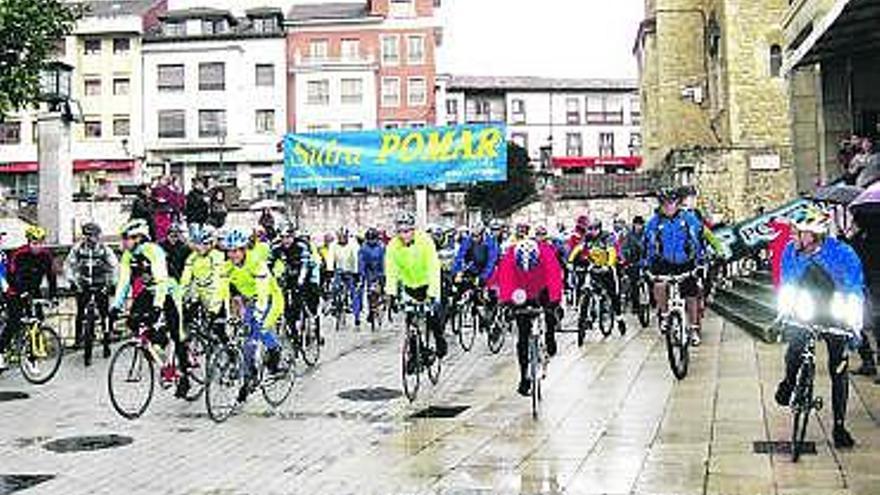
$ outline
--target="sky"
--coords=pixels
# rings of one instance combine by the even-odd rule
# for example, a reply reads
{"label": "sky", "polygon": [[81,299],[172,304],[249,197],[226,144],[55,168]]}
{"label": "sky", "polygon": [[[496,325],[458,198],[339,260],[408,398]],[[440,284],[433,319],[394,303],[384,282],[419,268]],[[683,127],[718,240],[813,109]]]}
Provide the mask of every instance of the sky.
{"label": "sky", "polygon": [[438,71],[459,75],[521,75],[555,77],[607,78],[634,78],[638,75],[636,61],[631,51],[644,10],[644,0],[443,0],[442,15],[444,38],[438,61]]}

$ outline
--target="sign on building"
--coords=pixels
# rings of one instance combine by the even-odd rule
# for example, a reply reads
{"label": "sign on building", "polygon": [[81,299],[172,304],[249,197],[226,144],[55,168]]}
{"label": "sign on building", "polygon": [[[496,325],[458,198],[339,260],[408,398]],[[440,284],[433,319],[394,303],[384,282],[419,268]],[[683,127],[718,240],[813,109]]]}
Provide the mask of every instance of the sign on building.
{"label": "sign on building", "polygon": [[504,181],[507,177],[507,154],[506,131],[503,125],[464,125],[447,127],[382,130],[357,132],[325,132],[305,134],[289,134],[284,138],[285,174],[285,190],[290,191],[319,188],[324,189],[448,184]]}

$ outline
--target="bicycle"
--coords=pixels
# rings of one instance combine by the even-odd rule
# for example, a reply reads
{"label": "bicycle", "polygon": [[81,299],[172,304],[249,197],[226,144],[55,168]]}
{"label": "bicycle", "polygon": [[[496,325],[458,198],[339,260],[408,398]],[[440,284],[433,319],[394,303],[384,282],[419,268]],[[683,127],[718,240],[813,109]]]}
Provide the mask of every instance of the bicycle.
{"label": "bicycle", "polygon": [[480,324],[481,318],[478,307],[479,301],[475,287],[468,282],[454,284],[454,294],[450,302],[448,318],[453,332],[457,337],[463,351],[468,352],[472,349],[477,333],[483,329]]}
{"label": "bicycle", "polygon": [[608,337],[612,332],[614,324],[614,317],[611,300],[605,288],[598,282],[595,276],[593,267],[579,268],[581,284],[578,316],[578,344],[580,348],[584,344],[587,330],[592,330],[595,323],[604,337]]}
{"label": "bicycle", "polygon": [[681,295],[680,286],[683,282],[694,275],[693,271],[677,275],[648,275],[654,283],[665,283],[668,289],[667,298],[667,314],[663,316],[658,323],[661,331],[665,336],[667,355],[672,373],[679,380],[684,379],[688,372],[689,360],[689,349],[691,341],[691,330],[687,324],[686,301]]}
{"label": "bicycle", "polygon": [[[152,401],[157,380],[155,367],[159,365],[159,384],[162,389],[167,390],[177,385],[184,373],[189,377],[190,388],[184,398],[188,402],[194,401],[201,395],[205,383],[204,370],[204,357],[207,344],[195,333],[182,343],[187,347],[188,369],[181,370],[174,351],[175,343],[161,331],[157,332],[140,317],[135,317],[138,321],[136,334],[117,349],[112,358],[108,370],[108,390],[112,405],[118,414],[127,420],[134,420],[143,415]],[[161,329],[164,325],[161,320],[154,326]],[[161,340],[168,338],[167,344],[161,346]],[[133,390],[132,394],[127,394],[129,386]]]}
{"label": "bicycle", "polygon": [[338,274],[339,279],[333,283],[330,295],[329,307],[327,309],[328,314],[334,317],[335,321],[335,328],[338,333],[341,329],[345,323],[346,315],[351,312],[352,303],[350,293],[347,286],[344,282],[345,278],[353,275]]}
{"label": "bicycle", "polygon": [[383,320],[386,313],[385,302],[385,298],[382,289],[383,284],[381,280],[377,280],[368,285],[367,294],[368,311],[367,318],[373,333],[382,326]]}
{"label": "bicycle", "polygon": [[[91,366],[93,347],[96,327],[102,323],[102,317],[103,313],[98,307],[98,296],[101,295],[101,299],[106,301],[105,292],[107,288],[103,287],[92,287],[84,289],[87,295],[86,303],[83,310],[82,325],[84,353],[84,362],[85,366]],[[109,346],[109,329],[106,329],[104,338]]]}
{"label": "bicycle", "polygon": [[[529,321],[530,327],[528,346],[528,368],[527,373],[531,383],[531,393],[532,413],[533,419],[538,419],[540,404],[542,400],[542,382],[546,375],[549,358],[545,346],[545,332],[543,315],[545,311],[539,306],[525,305],[524,294],[519,303],[511,311],[512,316],[518,322],[525,320]],[[518,299],[515,294],[514,299]]]}
{"label": "bicycle", "polygon": [[266,402],[273,408],[280,407],[287,399],[292,391],[295,377],[294,366],[294,358],[295,352],[290,341],[283,332],[277,336],[281,347],[281,359],[278,372],[272,373],[263,357],[265,347],[261,339],[254,335],[253,326],[250,315],[246,313],[244,319],[234,318],[227,321],[227,325],[232,329],[233,341],[214,350],[210,358],[205,393],[206,406],[209,417],[216,423],[223,423],[243,404],[239,400],[240,391],[245,387],[252,391],[259,388]]}
{"label": "bicycle", "polygon": [[650,282],[647,277],[640,275],[635,283],[635,297],[633,301],[633,309],[642,328],[646,328],[650,326],[651,318],[651,289]]}
{"label": "bicycle", "polygon": [[420,375],[424,370],[427,374],[429,379],[434,386],[438,383],[441,370],[441,359],[437,356],[436,343],[430,334],[427,319],[432,309],[427,301],[417,301],[408,297],[402,302],[402,310],[405,316],[405,336],[402,348],[402,377],[404,392],[410,402],[415,401],[420,385]]}
{"label": "bicycle", "polygon": [[[284,321],[280,327],[286,329],[287,337],[291,340],[294,356],[300,356],[308,367],[315,367],[320,359],[321,343],[319,335],[319,318],[305,301],[299,301],[301,309],[292,321]],[[286,290],[285,299],[289,303],[296,300],[294,298],[303,297],[292,290]]]}
{"label": "bicycle", "polygon": [[[58,333],[52,328],[44,323],[46,308],[55,306],[51,301],[40,299],[32,299],[28,305],[28,296],[21,296],[21,300],[27,305],[28,309],[10,339],[6,351],[6,360],[11,366],[17,363],[23,377],[30,383],[37,385],[45,384],[53,378],[59,369],[63,355],[63,347]],[[4,299],[0,304],[0,319],[5,328],[0,328],[0,332],[10,331],[8,326],[9,320],[8,302]]]}

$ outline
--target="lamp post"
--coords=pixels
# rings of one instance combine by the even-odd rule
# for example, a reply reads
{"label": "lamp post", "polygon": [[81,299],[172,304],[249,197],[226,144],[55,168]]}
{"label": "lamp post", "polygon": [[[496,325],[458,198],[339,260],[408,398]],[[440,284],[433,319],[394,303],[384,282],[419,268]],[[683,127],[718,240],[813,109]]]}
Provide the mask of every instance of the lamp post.
{"label": "lamp post", "polygon": [[38,221],[48,232],[47,239],[49,243],[66,244],[72,243],[74,210],[73,205],[73,166],[71,153],[70,124],[74,119],[71,109],[71,82],[73,67],[62,62],[55,61],[47,64],[41,74],[41,100],[47,103],[48,110],[38,116],[38,148],[39,172]]}

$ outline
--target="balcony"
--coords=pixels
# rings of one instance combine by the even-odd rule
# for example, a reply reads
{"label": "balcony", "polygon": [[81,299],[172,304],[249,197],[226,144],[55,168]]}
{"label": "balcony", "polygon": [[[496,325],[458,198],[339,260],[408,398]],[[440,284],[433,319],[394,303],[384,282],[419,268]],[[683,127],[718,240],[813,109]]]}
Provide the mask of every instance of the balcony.
{"label": "balcony", "polygon": [[793,50],[797,48],[798,41],[802,42],[808,32],[814,24],[819,22],[838,0],[793,0],[782,22],[786,50]]}
{"label": "balcony", "polygon": [[308,72],[322,70],[378,70],[379,65],[376,57],[369,55],[350,55],[317,57],[313,57],[297,52],[294,57],[294,63],[291,68],[291,72]]}

